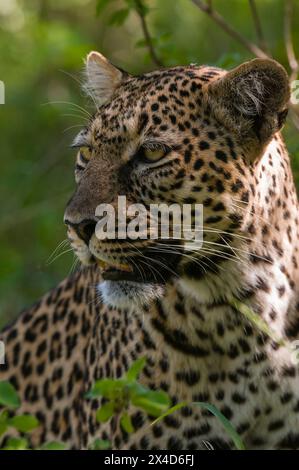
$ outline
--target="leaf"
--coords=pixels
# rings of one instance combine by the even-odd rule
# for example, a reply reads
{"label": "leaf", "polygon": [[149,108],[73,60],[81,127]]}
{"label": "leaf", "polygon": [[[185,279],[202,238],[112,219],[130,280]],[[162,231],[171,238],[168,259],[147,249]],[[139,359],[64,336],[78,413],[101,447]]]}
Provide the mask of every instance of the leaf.
{"label": "leaf", "polygon": [[7,423],[5,422],[0,422],[0,437],[6,432],[7,428]]}
{"label": "leaf", "polygon": [[114,398],[121,393],[122,389],[126,385],[127,381],[122,379],[104,379],[96,381],[92,389],[86,394],[87,398],[95,398],[101,396],[110,399]]}
{"label": "leaf", "polygon": [[142,39],[137,40],[135,44],[135,47],[138,48],[142,48],[147,46],[147,44],[146,40],[142,38]]}
{"label": "leaf", "polygon": [[3,449],[4,450],[27,450],[28,448],[28,442],[26,438],[9,438],[6,445]]}
{"label": "leaf", "polygon": [[15,389],[12,384],[6,381],[2,381],[1,383],[0,381],[0,404],[9,408],[18,408],[20,405],[20,401],[17,393]]}
{"label": "leaf", "polygon": [[137,395],[131,397],[131,401],[134,406],[141,408],[145,411],[150,415],[155,416],[160,416],[170,405],[170,398],[165,392],[161,391],[150,391],[150,390],[143,394]]}
{"label": "leaf", "polygon": [[0,424],[2,423],[6,423],[9,415],[8,410],[5,409],[1,411],[0,414]]}
{"label": "leaf", "polygon": [[96,9],[96,14],[97,16],[101,14],[103,10],[107,7],[109,3],[111,3],[112,0],[97,0]]}
{"label": "leaf", "polygon": [[[230,438],[234,443],[235,447],[239,450],[245,450],[244,444],[240,436],[230,422],[215,406],[208,403],[202,402],[192,402],[191,404],[206,409],[212,413],[221,422]],[[184,407],[191,405],[187,402],[182,402],[172,407],[150,424],[153,425],[163,420],[167,416]]]}
{"label": "leaf", "polygon": [[49,442],[44,444],[38,449],[41,450],[66,450],[66,445],[60,442],[56,441],[51,441]]}
{"label": "leaf", "polygon": [[158,417],[157,418],[157,419],[152,422],[151,425],[152,426],[161,421],[166,417],[170,415],[176,411],[188,405],[188,402],[182,402],[170,408]]}
{"label": "leaf", "polygon": [[95,439],[93,443],[90,446],[90,450],[106,450],[111,449],[111,445],[110,441],[106,440],[99,439]]}
{"label": "leaf", "polygon": [[148,388],[135,381],[133,382],[128,382],[125,388],[126,388],[126,390],[129,394],[130,399],[132,399],[136,397],[137,396],[143,396],[147,394],[151,390]]}
{"label": "leaf", "polygon": [[144,17],[150,12],[150,8],[144,3],[144,0],[125,0],[129,8],[132,9],[136,10],[136,12],[140,15]]}
{"label": "leaf", "polygon": [[115,11],[111,16],[109,22],[110,25],[121,26],[125,21],[129,14],[130,10],[127,8],[125,9],[123,9]]}
{"label": "leaf", "polygon": [[136,381],[140,373],[144,368],[146,363],[146,358],[144,357],[135,361],[129,369],[126,374],[127,379],[131,382]]}
{"label": "leaf", "polygon": [[8,424],[16,429],[21,432],[29,432],[38,427],[39,426],[39,422],[35,416],[29,415],[19,415],[13,417],[8,420]]}
{"label": "leaf", "polygon": [[131,418],[128,413],[124,413],[121,417],[120,422],[120,424],[123,430],[127,432],[129,434],[134,432],[134,428],[132,423]]}
{"label": "leaf", "polygon": [[106,422],[113,416],[114,412],[114,404],[113,402],[109,402],[105,404],[100,408],[98,409],[96,414],[96,418],[98,422]]}
{"label": "leaf", "polygon": [[244,303],[234,298],[229,299],[231,306],[243,315],[261,331],[271,338],[275,342],[282,346],[288,346],[284,339],[279,337],[268,325],[260,316]]}
{"label": "leaf", "polygon": [[192,403],[194,404],[209,411],[216,417],[217,417],[222,424],[226,431],[229,436],[234,443],[235,447],[239,450],[245,450],[245,447],[243,442],[240,436],[235,429],[229,420],[213,405],[208,403],[202,402],[196,402]]}

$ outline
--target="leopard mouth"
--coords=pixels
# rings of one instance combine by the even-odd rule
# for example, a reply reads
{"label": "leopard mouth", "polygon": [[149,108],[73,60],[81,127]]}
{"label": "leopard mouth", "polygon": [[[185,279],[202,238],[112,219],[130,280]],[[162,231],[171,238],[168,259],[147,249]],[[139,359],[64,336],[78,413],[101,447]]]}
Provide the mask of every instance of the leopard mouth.
{"label": "leopard mouth", "polygon": [[111,264],[107,262],[97,259],[97,263],[101,269],[103,280],[109,280],[113,281],[130,280],[135,281],[134,271],[133,267],[128,264]]}
{"label": "leopard mouth", "polygon": [[125,281],[143,283],[165,284],[166,281],[171,277],[177,276],[177,267],[181,256],[176,252],[170,252],[159,254],[155,251],[149,249],[139,256],[134,256],[134,259],[128,258],[125,263],[108,262],[97,258],[96,261],[101,271],[102,277],[104,281]]}

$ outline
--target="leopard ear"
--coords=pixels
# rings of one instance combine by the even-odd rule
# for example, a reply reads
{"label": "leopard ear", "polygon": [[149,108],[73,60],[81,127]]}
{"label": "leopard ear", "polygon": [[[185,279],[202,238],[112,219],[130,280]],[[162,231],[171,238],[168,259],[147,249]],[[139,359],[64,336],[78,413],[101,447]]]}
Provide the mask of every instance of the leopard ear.
{"label": "leopard ear", "polygon": [[124,79],[128,74],[116,67],[106,59],[103,55],[95,51],[93,51],[88,54],[86,61],[86,82],[83,89],[92,97],[96,104],[100,106],[110,100],[117,87],[121,84]]}
{"label": "leopard ear", "polygon": [[254,59],[239,66],[211,83],[208,88],[209,103],[217,118],[232,131],[236,132],[242,141],[255,139],[261,145],[265,145],[283,125],[287,114],[287,108],[290,95],[289,80],[285,69],[276,61],[269,59]]}

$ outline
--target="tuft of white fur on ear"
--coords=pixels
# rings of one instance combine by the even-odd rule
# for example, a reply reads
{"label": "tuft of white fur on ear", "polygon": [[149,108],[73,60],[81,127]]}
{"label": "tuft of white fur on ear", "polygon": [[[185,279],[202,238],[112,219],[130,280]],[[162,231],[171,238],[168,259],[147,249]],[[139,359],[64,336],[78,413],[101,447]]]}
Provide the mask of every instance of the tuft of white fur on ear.
{"label": "tuft of white fur on ear", "polygon": [[109,101],[116,89],[121,83],[124,77],[124,72],[120,70],[108,61],[103,55],[95,51],[93,51],[88,54],[85,65],[86,77],[86,81],[84,88],[87,94],[91,96],[96,105],[100,106]]}
{"label": "tuft of white fur on ear", "polygon": [[242,115],[253,116],[260,114],[262,108],[265,102],[265,88],[264,83],[253,76],[245,76],[240,78],[234,89],[235,91],[235,107]]}
{"label": "tuft of white fur on ear", "polygon": [[234,105],[242,115],[261,115],[263,111],[278,112],[286,107],[289,97],[289,85],[287,73],[283,67],[275,61],[270,59],[255,59],[241,65],[228,74],[226,78],[229,82],[235,96]]}

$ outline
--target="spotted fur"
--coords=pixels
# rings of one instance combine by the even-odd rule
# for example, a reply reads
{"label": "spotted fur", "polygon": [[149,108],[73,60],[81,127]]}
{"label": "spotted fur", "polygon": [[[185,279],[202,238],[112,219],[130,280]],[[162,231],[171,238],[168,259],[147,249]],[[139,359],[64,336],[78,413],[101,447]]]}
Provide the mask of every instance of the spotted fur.
{"label": "spotted fur", "polygon": [[[53,439],[65,441],[73,448],[86,448],[95,437],[110,440],[114,449],[202,449],[206,440],[216,448],[232,448],[232,443],[215,417],[190,405],[149,428],[152,418],[133,408],[129,410],[136,431],[131,436],[121,430],[118,419],[99,425],[94,417],[100,402],[84,398],[96,379],[121,376],[138,357],[147,356],[147,364],[141,376],[141,382],[152,388],[168,391],[174,404],[183,401],[205,401],[217,406],[233,424],[249,449],[299,448],[299,391],[298,368],[288,347],[270,338],[247,320],[232,304],[232,297],[237,299],[255,311],[287,346],[299,336],[298,261],[298,204],[286,148],[279,132],[284,122],[289,97],[288,78],[283,68],[274,61],[256,59],[229,72],[213,67],[187,66],[161,70],[135,77],[117,69],[98,53],[91,53],[87,61],[87,88],[98,108],[87,128],[78,135],[74,144],[80,146],[76,166],[77,189],[66,207],[65,219],[73,248],[85,267],[68,278],[31,308],[25,311],[0,335],[6,344],[7,362],[0,369],[0,379],[11,380],[22,398],[21,412],[35,413],[42,425],[31,435],[34,446]],[[204,242],[201,251],[186,252],[184,242],[98,240],[95,235],[95,208],[102,202],[115,203],[119,194],[127,196],[129,202],[201,203],[204,207]],[[113,264],[134,261],[141,272],[136,282],[103,280],[98,258]],[[161,151],[161,159],[153,163],[146,158],[146,149],[151,146]]]}

